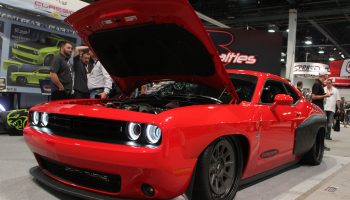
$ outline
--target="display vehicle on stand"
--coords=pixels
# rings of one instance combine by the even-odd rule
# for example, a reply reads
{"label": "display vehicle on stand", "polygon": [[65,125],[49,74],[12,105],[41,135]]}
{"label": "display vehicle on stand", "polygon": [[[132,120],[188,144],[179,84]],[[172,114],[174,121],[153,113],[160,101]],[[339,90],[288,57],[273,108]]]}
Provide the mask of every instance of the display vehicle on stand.
{"label": "display vehicle on stand", "polygon": [[[24,130],[25,140],[40,165],[31,169],[32,175],[41,182],[60,191],[88,199],[169,199],[182,195],[194,200],[226,200],[234,198],[239,185],[268,174],[281,168],[301,161],[306,164],[317,165],[321,163],[323,157],[325,125],[326,121],[324,114],[318,107],[306,101],[302,95],[286,80],[270,74],[257,72],[225,69],[215,48],[206,31],[187,0],[157,0],[151,1],[137,0],[121,1],[101,0],[76,12],[66,20],[92,49],[106,69],[111,74],[123,93],[119,99],[103,100],[95,99],[55,101],[38,105],[30,109],[28,126]],[[135,89],[155,81],[160,87],[140,95],[135,95]]]}

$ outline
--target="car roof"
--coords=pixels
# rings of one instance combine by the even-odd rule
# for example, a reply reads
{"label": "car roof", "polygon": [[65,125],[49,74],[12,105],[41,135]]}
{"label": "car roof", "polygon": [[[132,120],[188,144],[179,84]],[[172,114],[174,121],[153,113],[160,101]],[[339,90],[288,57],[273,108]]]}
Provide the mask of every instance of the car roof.
{"label": "car roof", "polygon": [[281,81],[286,83],[291,82],[286,79],[276,75],[268,73],[255,71],[247,70],[230,69],[225,70],[230,74],[234,73],[235,74],[243,74],[255,76],[260,77],[264,79],[270,78]]}

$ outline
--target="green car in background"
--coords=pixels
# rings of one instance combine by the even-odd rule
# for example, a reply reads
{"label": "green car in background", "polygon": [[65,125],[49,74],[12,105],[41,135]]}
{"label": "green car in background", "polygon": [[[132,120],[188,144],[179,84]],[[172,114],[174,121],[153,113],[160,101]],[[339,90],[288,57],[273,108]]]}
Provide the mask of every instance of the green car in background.
{"label": "green car in background", "polygon": [[55,55],[59,53],[59,47],[58,49],[59,44],[63,41],[65,41],[65,39],[55,35],[50,35],[37,41],[33,41],[17,42],[13,44],[12,49],[12,57],[17,60],[21,61],[25,63],[36,65],[40,65],[49,66],[54,56]]}
{"label": "green car in background", "polygon": [[49,76],[50,70],[50,68],[42,67],[43,68],[39,68],[31,72],[11,72],[10,77],[9,77],[11,82],[20,85],[25,85],[30,84],[39,85],[41,79],[42,80],[50,80],[50,74]]}

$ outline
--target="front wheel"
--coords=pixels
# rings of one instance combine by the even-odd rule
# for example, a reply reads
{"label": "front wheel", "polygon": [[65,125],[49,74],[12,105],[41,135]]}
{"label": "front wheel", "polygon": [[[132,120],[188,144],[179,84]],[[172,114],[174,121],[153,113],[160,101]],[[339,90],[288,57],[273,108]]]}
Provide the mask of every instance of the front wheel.
{"label": "front wheel", "polygon": [[44,60],[43,65],[46,66],[50,66],[52,63],[52,61],[54,57],[53,55],[47,55]]}
{"label": "front wheel", "polygon": [[235,139],[231,140],[230,138],[223,137],[225,138],[220,138],[214,142],[203,152],[198,160],[196,171],[195,181],[193,189],[193,194],[192,199],[211,200],[232,200],[234,197],[237,191],[242,172],[243,164],[243,158],[241,148],[239,142]]}
{"label": "front wheel", "polygon": [[24,77],[17,77],[16,79],[16,83],[20,85],[26,85],[27,83],[27,79]]}
{"label": "front wheel", "polygon": [[316,138],[315,142],[311,149],[304,155],[302,159],[302,163],[310,165],[319,165],[322,161],[324,153],[324,141],[325,135],[324,131],[320,130],[317,135]]}

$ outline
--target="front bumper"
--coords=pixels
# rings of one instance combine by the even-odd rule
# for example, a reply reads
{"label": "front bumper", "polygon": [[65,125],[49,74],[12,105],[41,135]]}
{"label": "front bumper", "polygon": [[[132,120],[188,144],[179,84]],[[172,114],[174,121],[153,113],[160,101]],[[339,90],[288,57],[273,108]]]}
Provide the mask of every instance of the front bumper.
{"label": "front bumper", "polygon": [[47,158],[58,163],[99,172],[117,175],[121,176],[121,189],[118,193],[113,193],[97,190],[94,188],[82,187],[76,184],[68,182],[52,175],[43,170],[46,174],[48,179],[53,179],[76,189],[81,189],[103,195],[107,195],[111,197],[123,197],[135,199],[151,199],[142,192],[141,187],[144,183],[150,185],[155,189],[155,195],[150,198],[157,199],[169,199],[179,196],[185,192],[191,180],[192,173],[195,167],[196,159],[185,159],[176,147],[169,148],[162,145],[156,148],[140,147],[135,147],[124,145],[102,143],[61,137],[47,134],[34,129],[28,126],[24,131],[25,140],[30,149],[37,155]]}
{"label": "front bumper", "polygon": [[12,48],[12,51],[13,57],[25,63],[36,65],[40,65],[43,64],[43,60],[42,56],[38,55],[34,55],[30,53],[24,52],[14,48]]}
{"label": "front bumper", "polygon": [[77,197],[84,199],[91,200],[126,200],[128,199],[117,198],[92,192],[72,187],[70,187],[45,175],[39,167],[34,167],[30,169],[30,173],[36,180],[45,185],[57,191]]}

